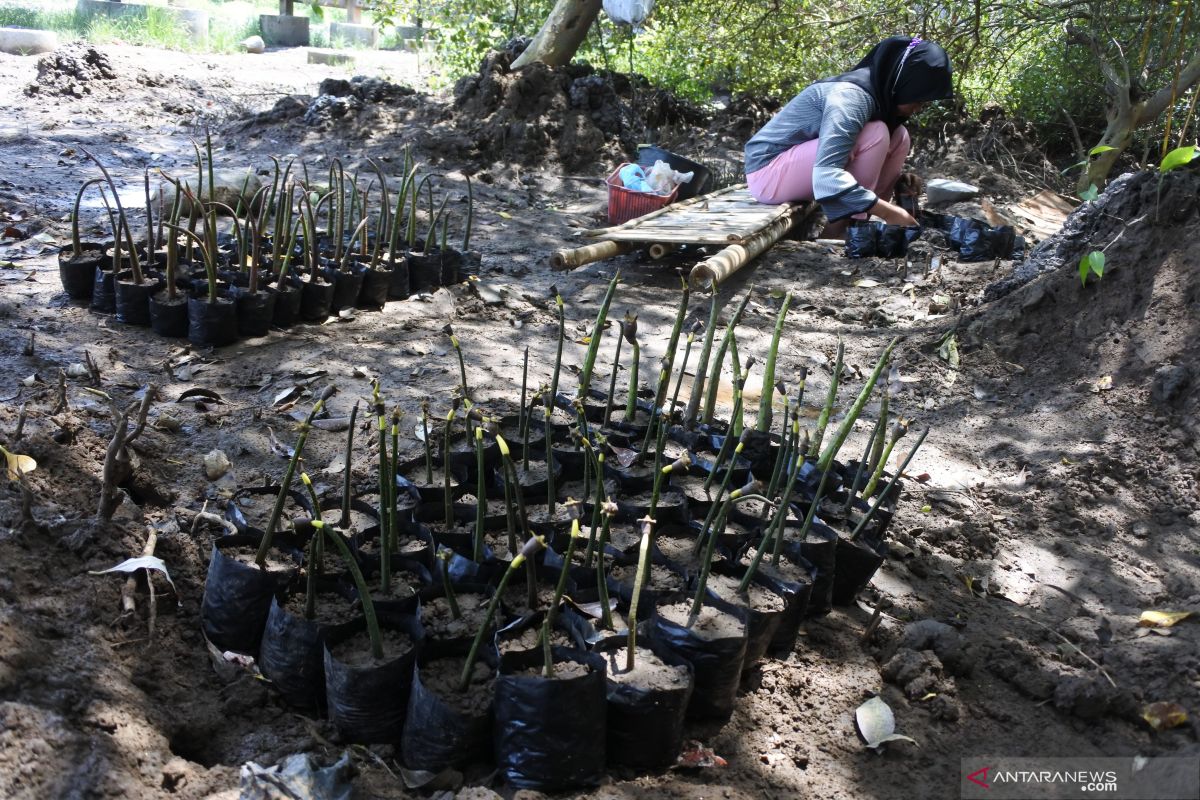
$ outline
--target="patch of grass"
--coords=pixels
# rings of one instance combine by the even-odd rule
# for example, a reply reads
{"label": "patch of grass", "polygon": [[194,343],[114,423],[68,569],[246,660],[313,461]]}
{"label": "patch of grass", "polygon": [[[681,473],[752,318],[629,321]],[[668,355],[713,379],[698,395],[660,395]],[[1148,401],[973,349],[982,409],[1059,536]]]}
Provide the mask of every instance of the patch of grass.
{"label": "patch of grass", "polygon": [[73,7],[34,7],[3,4],[0,8],[0,26],[54,31],[69,38],[76,38],[81,34],[83,26]]}

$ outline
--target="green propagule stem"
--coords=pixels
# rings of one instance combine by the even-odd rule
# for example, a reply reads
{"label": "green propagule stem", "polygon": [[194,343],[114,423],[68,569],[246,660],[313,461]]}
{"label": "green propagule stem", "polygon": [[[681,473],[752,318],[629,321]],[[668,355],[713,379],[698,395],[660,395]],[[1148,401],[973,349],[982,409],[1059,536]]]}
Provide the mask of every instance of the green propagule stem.
{"label": "green propagule stem", "polygon": [[484,555],[484,524],[487,507],[484,464],[483,427],[482,424],[475,427],[474,443],[476,452],[477,474],[477,509],[475,531],[473,547],[473,560],[478,563],[482,563]]}
{"label": "green propagule stem", "polygon": [[443,592],[451,611],[452,619],[457,620],[462,616],[450,576],[450,569],[449,564],[453,551],[446,548],[440,548],[437,553],[437,559],[442,563],[439,570],[442,582]]}
{"label": "green propagule stem", "polygon": [[553,598],[544,619],[541,634],[541,642],[544,654],[543,677],[553,678],[553,661],[550,650],[551,634],[559,606],[565,593],[566,583],[578,539],[583,538],[580,525],[580,515],[582,511],[582,502],[569,498],[565,505],[570,509],[572,521],[563,567],[560,571]]}
{"label": "green propagule stem", "polygon": [[565,336],[565,311],[563,299],[556,288],[552,288],[557,309],[558,326],[557,333],[557,351],[551,385],[551,395],[552,401],[557,399]]}
{"label": "green propagule stem", "polygon": [[345,530],[350,528],[352,470],[351,468],[355,425],[360,402],[356,401],[350,415],[346,446],[344,455],[343,478],[341,497],[341,518],[337,526]]}
{"label": "green propagule stem", "polygon": [[[512,496],[515,497],[523,534],[528,540],[532,535],[528,519],[527,509],[524,499],[523,490],[517,478],[516,469],[511,458],[511,454],[508,444],[501,435],[497,434],[496,439],[501,455],[505,477],[506,487],[511,486]],[[527,565],[527,603],[531,611],[537,606],[536,572],[533,562],[529,561]],[[506,512],[511,516],[511,505]],[[506,491],[506,500],[508,496]]]}
{"label": "green propagule stem", "polygon": [[670,464],[664,466],[659,470],[654,482],[648,516],[653,518],[656,511],[661,492],[662,482],[667,480],[670,474],[677,470],[682,470],[686,471],[691,464],[690,456],[686,453],[674,461]]}
{"label": "green propagule stem", "polygon": [[443,456],[444,522],[447,531],[453,529],[454,525],[453,508],[450,483],[450,455],[451,429],[457,410],[457,406],[452,406],[447,414],[444,429]]}
{"label": "green propagule stem", "polygon": [[448,323],[443,330],[449,337],[452,346],[455,350],[459,366],[461,391],[463,400],[466,401],[469,396],[465,367],[465,363],[459,339],[455,334],[451,326]]}
{"label": "green propagule stem", "polygon": [[709,364],[714,336],[717,325],[720,307],[718,298],[719,294],[718,287],[714,284],[710,297],[710,314],[696,369],[696,376],[683,421],[684,428],[690,429],[694,428],[704,390],[704,384]]}
{"label": "green propagule stem", "polygon": [[764,369],[763,383],[756,429],[764,433],[768,432],[772,421],[776,359],[779,346],[791,300],[791,292],[786,292],[776,320],[773,336]]}
{"label": "green propagule stem", "polygon": [[[703,486],[705,492],[709,491],[719,469],[729,455],[730,451],[734,446],[734,442],[741,444],[745,434],[744,430],[734,433],[731,429],[726,435],[721,448],[714,462],[713,468],[707,476]],[[739,419],[742,412],[743,402],[742,388],[755,361],[754,357],[748,357],[744,371],[735,366],[734,381],[734,399],[731,419]],[[730,470],[735,465],[736,459],[729,461]]]}
{"label": "green propagule stem", "polygon": [[596,567],[598,596],[600,606],[601,620],[602,627],[607,630],[613,630],[613,624],[607,587],[607,580],[604,556],[605,548],[609,540],[611,521],[618,511],[616,504],[610,499],[606,499],[601,506],[603,521],[598,541],[597,563]]}
{"label": "green propagule stem", "polygon": [[610,307],[620,275],[619,270],[611,280],[601,304],[592,332],[580,377],[579,388],[576,396],[582,399],[587,397],[599,345]]}
{"label": "green propagule stem", "polygon": [[403,414],[399,408],[395,408],[392,413],[391,428],[391,455],[388,472],[389,500],[389,529],[392,540],[392,552],[399,552],[399,531],[397,519],[398,491],[396,487],[396,478],[398,470],[399,454],[399,432]]}
{"label": "green propagule stem", "polygon": [[114,230],[114,270],[119,269],[119,245],[121,234],[123,230],[129,250],[130,264],[134,282],[139,285],[143,283],[143,276],[140,266],[133,237],[114,181],[106,168],[94,155],[84,148],[80,148],[80,151],[93,161],[101,171],[105,180],[114,196],[114,203],[117,209],[117,218],[120,228]]}
{"label": "green propagule stem", "polygon": [[929,433],[929,429],[927,427],[920,435],[890,481],[872,504],[867,513],[859,522],[851,534],[851,541],[857,541],[865,529],[866,525],[873,519],[878,509],[895,486]]}
{"label": "green propagule stem", "polygon": [[[627,313],[622,323],[622,335],[630,342],[632,349],[632,360],[629,374],[627,400],[625,412],[625,424],[633,424],[637,409],[637,396],[639,379],[640,347],[636,336],[637,332],[637,316]],[[651,434],[648,427],[647,437]]]}
{"label": "green propagule stem", "polygon": [[388,485],[388,477],[390,472],[387,452],[387,420],[385,406],[381,396],[379,381],[374,381],[372,404],[377,419],[379,458],[379,470],[378,485],[380,508],[380,590],[386,596],[391,590],[392,533],[390,525],[392,518],[390,511],[392,504],[392,489]]}
{"label": "green propagule stem", "polygon": [[512,575],[529,559],[545,546],[545,539],[535,535],[527,540],[519,553],[515,555],[502,575],[495,592],[489,602],[482,622],[473,640],[460,677],[459,690],[465,692],[470,684],[470,677],[482,643],[494,617],[497,606]]}
{"label": "green propagule stem", "polygon": [[278,495],[255,558],[255,563],[262,569],[266,569],[266,559],[281,517],[285,501],[314,418],[323,408],[326,401],[335,391],[334,385],[329,385],[321,393],[300,428],[296,446],[284,475]]}
{"label": "green propagule stem", "polygon": [[381,633],[373,601],[362,573],[348,546],[337,532],[325,531],[325,523],[315,519],[312,523],[319,536],[327,535],[336,546],[354,581],[362,606],[373,656],[377,661],[384,657]]}
{"label": "green propagule stem", "polygon": [[[733,451],[733,454],[719,488],[715,500],[712,504],[701,528],[702,533],[706,533],[710,528],[718,512],[721,500],[729,486],[737,459],[743,452],[748,433],[744,431]],[[705,537],[703,534],[696,542],[695,551],[699,552],[700,548],[704,546]],[[714,463],[710,477],[720,469],[720,459]],[[727,437],[727,442],[733,438]]]}
{"label": "green propagule stem", "polygon": [[[734,345],[735,330],[744,313],[754,288],[752,285],[735,310],[726,327],[724,335],[716,357],[707,378],[707,389],[702,420],[706,424],[711,424],[714,417],[718,392],[720,383],[720,377],[726,354]],[[735,376],[739,371],[735,362],[734,371]],[[693,388],[693,393],[699,392],[701,388]]]}
{"label": "green propagule stem", "polygon": [[[908,421],[900,417],[892,427],[889,433],[887,445],[877,463],[868,483],[862,491],[862,498],[868,498],[874,495],[887,463],[897,442],[908,432]],[[881,418],[880,422],[885,421]]]}
{"label": "green propagule stem", "polygon": [[432,449],[428,425],[430,408],[428,400],[424,400],[421,405],[422,417],[422,438],[424,446],[425,460],[425,482],[427,486],[431,486],[433,482],[432,467]]}
{"label": "green propagule stem", "polygon": [[[317,579],[323,570],[323,559],[324,551],[323,542],[324,536],[316,535],[310,540],[307,566],[305,608],[305,619],[314,620],[316,612],[316,589]],[[313,508],[313,517],[315,521],[322,521],[319,498],[307,473],[302,472],[300,478],[309,495]]]}
{"label": "green propagule stem", "polygon": [[844,344],[839,338],[837,346],[834,366],[825,403],[819,416],[816,425],[815,432],[811,440],[807,456],[811,458],[816,457],[819,452],[832,411],[841,377],[844,353]]}
{"label": "green propagule stem", "polygon": [[610,375],[610,379],[604,414],[602,422],[602,427],[608,427],[611,415],[614,405],[614,398],[622,348],[625,338],[623,328],[621,334],[617,337],[612,369]]}
{"label": "green propagule stem", "polygon": [[547,477],[547,514],[546,523],[550,524],[554,516],[556,504],[556,490],[552,466],[552,450],[551,417],[553,409],[552,399],[547,390],[543,395],[544,436],[545,452],[545,465]]}
{"label": "green propagule stem", "polygon": [[641,527],[641,538],[639,548],[639,558],[637,567],[627,623],[626,666],[626,671],[632,671],[636,665],[637,612],[640,600],[648,575],[650,567],[650,553],[655,522],[653,518],[648,516],[639,520]]}
{"label": "green propagule stem", "polygon": [[706,542],[704,554],[701,560],[701,571],[697,584],[696,592],[685,627],[690,628],[694,626],[702,610],[704,595],[709,575],[716,542],[725,526],[725,521],[732,505],[745,495],[757,494],[761,489],[762,483],[756,479],[752,479],[749,483],[742,487],[733,491],[720,505],[720,511],[711,530],[706,526],[702,532],[702,539]]}
{"label": "green propagule stem", "polygon": [[[812,524],[823,497],[832,463],[870,397],[885,366],[889,361],[899,339],[893,338],[882,354],[855,401],[846,414],[833,439],[821,454],[816,467],[821,474],[821,478],[798,537],[800,541],[804,541]],[[787,505],[798,471],[794,466],[793,474],[785,491],[785,500],[777,513],[780,523],[772,526],[775,530],[772,557],[772,564],[779,564],[784,528],[782,520],[787,514]],[[825,413],[831,406],[837,387],[833,387],[827,400]],[[802,459],[796,458],[795,465],[802,463]],[[842,349],[839,342],[839,364]],[[756,554],[755,568],[760,554]]]}

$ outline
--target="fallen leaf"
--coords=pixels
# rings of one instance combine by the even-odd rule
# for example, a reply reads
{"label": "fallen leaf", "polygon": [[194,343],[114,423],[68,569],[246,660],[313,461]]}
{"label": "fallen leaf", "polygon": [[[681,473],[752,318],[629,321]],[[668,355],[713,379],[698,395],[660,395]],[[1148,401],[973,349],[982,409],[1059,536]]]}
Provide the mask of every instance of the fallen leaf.
{"label": "fallen leaf", "polygon": [[1102,377],[1093,383],[1091,390],[1093,393],[1097,393],[1113,390],[1113,381],[1111,375],[1107,375]]}
{"label": "fallen leaf", "polygon": [[502,211],[497,211],[497,215],[504,219],[509,220],[513,219],[512,215],[506,212]]}
{"label": "fallen leaf", "polygon": [[81,363],[73,363],[67,366],[65,371],[68,377],[76,378],[88,376],[88,371],[85,365]]}
{"label": "fallen leaf", "polygon": [[1171,627],[1191,616],[1193,612],[1187,611],[1182,612],[1172,611],[1165,611],[1150,610],[1142,612],[1140,616],[1138,625],[1142,627],[1161,628]]}
{"label": "fallen leaf", "polygon": [[855,281],[854,281],[852,285],[859,288],[873,288],[881,285],[879,281],[867,278],[861,278]]}
{"label": "fallen leaf", "polygon": [[155,570],[161,572],[174,590],[175,587],[163,560],[155,556],[142,556],[135,558],[130,558],[113,567],[104,570],[94,571],[89,571],[89,575],[101,575],[116,572],[131,573],[141,569]]}
{"label": "fallen leaf", "polygon": [[293,386],[278,393],[272,400],[272,405],[276,407],[280,407],[291,403],[298,399],[302,395],[303,391],[302,387],[297,386]]}
{"label": "fallen leaf", "polygon": [[887,742],[903,740],[916,745],[916,741],[909,737],[895,733],[895,720],[893,711],[879,696],[870,699],[858,707],[855,715],[860,734],[866,742],[866,746],[872,749],[877,749]]}
{"label": "fallen leaf", "polygon": [[1165,730],[1180,726],[1187,722],[1188,715],[1185,709],[1177,703],[1160,701],[1145,706],[1142,712],[1142,718],[1156,731]]}
{"label": "fallen leaf", "polygon": [[939,347],[938,354],[940,358],[948,363],[951,369],[957,369],[960,364],[960,358],[955,334],[951,331],[943,340]]}
{"label": "fallen leaf", "polygon": [[7,476],[9,480],[14,481],[19,480],[22,475],[36,470],[37,466],[37,462],[30,456],[11,452],[0,446],[0,453],[5,457]]}
{"label": "fallen leaf", "polygon": [[202,387],[196,387],[184,391],[176,401],[177,403],[199,399],[206,400],[217,403],[225,403],[224,399],[216,392]]}

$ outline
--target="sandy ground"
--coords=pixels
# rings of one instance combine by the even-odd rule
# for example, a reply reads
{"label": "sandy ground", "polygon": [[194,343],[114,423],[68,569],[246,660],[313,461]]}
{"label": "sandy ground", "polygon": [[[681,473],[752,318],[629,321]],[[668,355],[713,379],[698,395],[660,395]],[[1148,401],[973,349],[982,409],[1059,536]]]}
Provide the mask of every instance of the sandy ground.
{"label": "sandy ground", "polygon": [[[3,374],[0,441],[40,462],[31,477],[32,521],[22,517],[19,488],[8,482],[0,500],[0,794],[9,797],[236,797],[239,766],[306,751],[329,763],[342,752],[328,723],[291,712],[258,680],[216,674],[201,639],[198,613],[213,529],[192,522],[200,509],[219,507],[231,486],[257,484],[283,473],[270,436],[290,439],[294,422],[273,399],[291,386],[338,385],[330,411],[343,416],[378,376],[388,399],[406,412],[405,450],[419,453],[412,426],[426,397],[442,412],[459,374],[442,327],[452,320],[480,400],[515,397],[526,346],[536,383],[549,379],[555,328],[551,285],[565,297],[569,341],[586,336],[608,279],[622,270],[613,316],[637,311],[645,376],[663,352],[678,297],[674,267],[689,268],[694,256],[661,263],[631,255],[566,273],[550,273],[545,256],[602,218],[603,187],[564,174],[603,175],[613,162],[566,168],[565,161],[493,160],[448,97],[422,95],[320,124],[246,117],[291,92],[315,96],[318,80],[349,73],[304,65],[298,52],[204,58],[114,46],[106,49],[121,77],[92,83],[82,97],[23,93],[36,78],[35,59],[0,57],[0,220],[29,237],[0,247]],[[1154,732],[1141,717],[1147,703],[1166,700],[1193,712],[1200,697],[1200,652],[1193,620],[1153,634],[1137,624],[1142,611],[1200,608],[1200,552],[1196,547],[1197,434],[1190,386],[1200,261],[1186,230],[1197,223],[1194,177],[1181,175],[1159,220],[1144,189],[1078,235],[1075,247],[1099,247],[1129,228],[1109,252],[1110,275],[1081,288],[1077,274],[1049,274],[1003,300],[982,304],[983,289],[1011,266],[946,260],[938,276],[914,278],[896,261],[852,261],[816,243],[786,240],[720,288],[720,304],[754,293],[738,338],[741,352],[764,356],[782,291],[794,296],[778,374],[809,368],[809,399],[824,396],[839,336],[846,346],[847,402],[887,340],[898,335],[893,410],[932,432],[914,463],[896,521],[893,553],[859,603],[807,624],[795,653],[752,670],[730,723],[689,730],[728,761],[727,767],[639,776],[618,770],[586,797],[869,798],[953,797],[960,791],[960,758],[984,755],[1112,755],[1196,753],[1196,723]],[[470,282],[333,324],[300,327],[212,352],[162,340],[66,302],[53,263],[74,188],[94,171],[80,151],[94,151],[134,194],[145,166],[188,169],[193,138],[212,122],[221,164],[268,167],[267,155],[298,154],[320,172],[335,155],[355,164],[376,155],[395,173],[406,142],[460,204],[463,169],[475,174],[480,281],[507,299],[488,304]],[[54,413],[58,370],[83,362],[86,351],[100,368],[100,388],[125,403],[151,381],[161,392],[150,418],[179,424],[149,427],[136,446],[135,486],[144,506],[121,509],[111,525],[93,522],[111,416],[81,376],[68,379],[69,410]],[[147,642],[144,596],[135,615],[121,614],[119,578],[89,575],[141,551],[147,522],[163,529],[158,548],[178,588],[178,605],[160,598],[155,638]],[[924,618],[951,624],[970,655],[963,664],[934,661],[904,678],[892,658],[906,625]],[[855,732],[854,709],[877,692],[895,709],[898,730],[919,742],[870,752]],[[389,747],[355,752],[357,797],[407,797]],[[324,487],[335,484],[343,435],[315,431],[305,459]],[[229,477],[207,481],[200,459],[217,447],[234,463]],[[737,151],[739,141],[710,131],[693,138],[694,152]],[[893,602],[873,643],[859,643],[875,601]],[[363,442],[352,461],[355,478],[368,484],[374,457]],[[465,782],[513,795],[481,766],[466,771]],[[198,385],[219,393],[222,403],[175,402]],[[951,330],[962,348],[957,368],[937,354]],[[612,356],[606,338],[596,374],[608,377]],[[859,425],[847,452],[859,453],[870,426]],[[581,363],[584,346],[568,344],[567,367]],[[690,314],[706,319],[707,298],[694,296]],[[953,160],[927,165],[955,178]],[[394,81],[413,74],[411,66],[391,66]],[[21,440],[14,437],[20,408],[27,409]]]}

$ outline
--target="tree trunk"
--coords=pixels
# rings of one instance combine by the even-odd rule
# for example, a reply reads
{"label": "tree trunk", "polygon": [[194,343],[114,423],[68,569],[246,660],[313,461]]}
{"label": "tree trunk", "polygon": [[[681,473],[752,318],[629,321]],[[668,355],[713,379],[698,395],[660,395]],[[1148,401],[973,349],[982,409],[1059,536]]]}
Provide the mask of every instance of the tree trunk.
{"label": "tree trunk", "polygon": [[541,62],[552,68],[568,64],[584,40],[592,24],[597,19],[603,0],[558,0],[538,32],[526,49],[512,64],[512,69],[519,69],[536,62]]}

